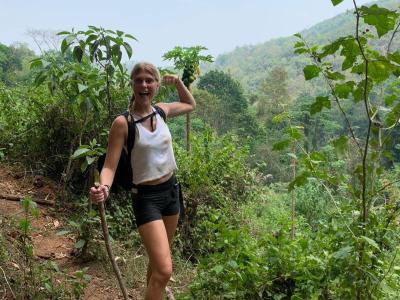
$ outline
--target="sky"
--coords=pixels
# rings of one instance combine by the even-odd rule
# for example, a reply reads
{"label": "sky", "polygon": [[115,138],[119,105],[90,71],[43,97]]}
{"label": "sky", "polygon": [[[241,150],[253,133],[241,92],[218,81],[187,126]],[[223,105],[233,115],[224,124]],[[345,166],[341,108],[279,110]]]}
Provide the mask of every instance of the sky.
{"label": "sky", "polygon": [[[293,35],[322,21],[353,8],[353,0],[346,0],[334,7],[330,0],[165,0],[107,0],[71,0],[67,1],[47,0],[0,0],[0,43],[9,45],[15,42],[26,42],[30,48],[39,51],[28,31],[39,30],[54,32],[65,30],[86,30],[89,24],[113,30],[121,30],[134,36],[139,40],[130,42],[133,49],[132,61],[149,61],[159,66],[166,66],[171,64],[162,60],[163,54],[177,46],[187,47],[201,45],[209,49],[203,53],[215,56],[232,51],[239,46],[259,44],[275,38]],[[364,0],[355,0],[358,5],[372,2]]]}

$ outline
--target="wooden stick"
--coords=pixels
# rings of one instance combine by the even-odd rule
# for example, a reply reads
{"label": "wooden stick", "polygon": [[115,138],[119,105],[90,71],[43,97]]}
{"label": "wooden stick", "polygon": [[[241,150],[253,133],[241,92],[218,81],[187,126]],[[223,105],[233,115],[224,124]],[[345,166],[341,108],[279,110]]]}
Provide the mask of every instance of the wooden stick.
{"label": "wooden stick", "polygon": [[[24,195],[20,195],[2,194],[0,192],[0,199],[2,199],[14,201],[19,201],[25,197]],[[54,202],[50,201],[43,200],[37,199],[33,199],[31,200],[39,204],[48,205],[54,205]]]}
{"label": "wooden stick", "polygon": [[125,286],[119,269],[117,264],[116,263],[115,258],[113,254],[109,237],[109,233],[107,224],[105,214],[104,202],[100,202],[102,203],[99,203],[99,209],[101,221],[102,228],[104,236],[104,239],[108,255],[111,261],[115,274],[116,274],[119,285],[122,292],[125,300],[128,300],[128,294]]}

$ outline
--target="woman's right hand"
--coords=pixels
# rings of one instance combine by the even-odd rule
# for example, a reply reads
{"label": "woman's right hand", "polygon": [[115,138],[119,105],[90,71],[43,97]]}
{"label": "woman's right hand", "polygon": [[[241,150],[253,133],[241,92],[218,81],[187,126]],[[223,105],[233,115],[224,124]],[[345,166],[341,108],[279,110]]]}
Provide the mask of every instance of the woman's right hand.
{"label": "woman's right hand", "polygon": [[104,202],[107,198],[109,194],[109,187],[105,185],[100,185],[97,187],[91,187],[90,192],[90,199],[92,202],[93,203],[99,203]]}

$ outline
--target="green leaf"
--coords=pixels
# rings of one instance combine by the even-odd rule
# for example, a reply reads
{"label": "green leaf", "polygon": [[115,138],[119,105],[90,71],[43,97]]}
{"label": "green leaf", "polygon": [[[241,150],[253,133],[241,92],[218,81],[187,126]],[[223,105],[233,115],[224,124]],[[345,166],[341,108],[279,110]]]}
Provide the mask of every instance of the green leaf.
{"label": "green leaf", "polygon": [[385,34],[394,29],[398,15],[395,11],[392,11],[374,4],[369,7],[363,6],[359,8],[360,14],[366,24],[374,26],[376,28],[379,38]]}
{"label": "green leaf", "polygon": [[115,65],[121,64],[120,63],[122,56],[122,52],[120,50],[120,46],[118,44],[114,44],[112,47],[112,60],[114,64]]}
{"label": "green leaf", "polygon": [[64,230],[57,232],[56,235],[59,236],[65,235],[71,233],[71,231],[67,230]]}
{"label": "green leaf", "polygon": [[365,236],[361,236],[361,239],[365,241],[371,246],[380,252],[381,251],[378,244],[377,245],[376,241],[370,238]]}
{"label": "green leaf", "polygon": [[30,61],[30,69],[33,69],[38,68],[43,66],[42,60],[41,58],[37,58]]}
{"label": "green leaf", "polygon": [[[343,47],[341,52],[339,54],[345,58],[342,64],[342,70],[346,70],[352,67],[356,63],[358,55],[359,56],[361,56],[361,51],[357,42],[353,37],[346,39],[342,44]],[[362,38],[359,39],[362,40]]]}
{"label": "green leaf", "polygon": [[309,80],[313,78],[318,76],[321,70],[318,66],[314,65],[308,65],[303,69],[304,75],[306,80]]}
{"label": "green leaf", "polygon": [[125,34],[125,37],[133,39],[137,41],[137,39],[133,36],[130,34]]}
{"label": "green leaf", "polygon": [[309,51],[307,49],[303,48],[299,48],[295,49],[294,53],[297,54],[307,53]]}
{"label": "green leaf", "polygon": [[392,126],[396,124],[397,124],[398,120],[400,116],[400,103],[397,103],[386,116],[385,120],[386,126]]}
{"label": "green leaf", "polygon": [[83,51],[80,46],[79,47],[78,45],[74,47],[73,51],[73,55],[77,60],[79,62],[83,61],[82,60],[83,55]]}
{"label": "green leaf", "polygon": [[76,249],[79,249],[83,248],[83,247],[86,243],[86,241],[82,239],[80,240],[79,241],[74,244],[76,245],[74,245]]}
{"label": "green leaf", "polygon": [[332,142],[333,145],[337,153],[342,154],[343,154],[347,151],[348,147],[347,142],[348,144],[348,140],[346,136],[340,136],[340,137]]}
{"label": "green leaf", "polygon": [[274,118],[270,121],[274,124],[278,123],[284,119],[289,113],[286,111],[273,117]]}
{"label": "green leaf", "polygon": [[[365,80],[361,80],[357,85],[357,87],[352,91],[354,100],[356,103],[360,101],[364,100],[365,92]],[[371,80],[367,83],[369,83],[367,87],[367,98],[372,88],[372,82]]]}
{"label": "green leaf", "polygon": [[337,97],[344,99],[348,98],[348,95],[352,92],[355,85],[355,82],[353,81],[348,81],[348,82],[340,84],[336,84],[334,88],[335,93]]}
{"label": "green leaf", "polygon": [[310,176],[309,172],[304,172],[299,175],[289,184],[288,189],[289,192],[293,190],[295,186],[301,186],[305,185],[308,181],[308,179]]}
{"label": "green leaf", "polygon": [[304,47],[305,45],[305,43],[300,41],[297,41],[294,46],[294,48]]}
{"label": "green leaf", "polygon": [[394,101],[398,99],[398,96],[397,96],[393,94],[392,95],[386,96],[385,99],[385,104],[386,106],[390,106],[392,105]]}
{"label": "green leaf", "polygon": [[85,42],[87,44],[89,44],[93,41],[97,39],[97,35],[93,34],[92,34],[88,36]]}
{"label": "green leaf", "polygon": [[60,32],[59,32],[55,35],[63,35],[70,34],[70,32],[66,31],[62,31]]}
{"label": "green leaf", "polygon": [[332,4],[335,6],[339,4],[345,0],[331,0]]}
{"label": "green leaf", "polygon": [[394,62],[398,64],[400,64],[400,52],[398,49],[398,51],[391,53],[389,53],[388,58],[389,59]]}
{"label": "green leaf", "polygon": [[94,157],[86,156],[86,160],[89,166],[90,165],[96,160],[96,157]]}
{"label": "green leaf", "polygon": [[286,130],[288,134],[292,139],[293,139],[297,140],[303,138],[303,134],[297,129],[299,128],[294,127],[290,127]]}
{"label": "green leaf", "polygon": [[80,167],[81,172],[84,173],[86,170],[88,166],[87,160],[84,160]]}
{"label": "green leaf", "polygon": [[123,45],[127,53],[129,59],[132,55],[132,49],[130,45],[126,42],[124,42]]}
{"label": "green leaf", "polygon": [[290,143],[290,140],[286,139],[288,140],[283,140],[278,142],[274,144],[272,149],[275,151],[283,150],[284,149],[288,147]]}
{"label": "green leaf", "polygon": [[85,156],[83,155],[91,150],[87,148],[78,148],[73,154],[71,157],[71,159],[76,159],[80,157]]}
{"label": "green leaf", "polygon": [[332,254],[332,257],[336,259],[337,260],[345,258],[350,255],[351,251],[352,253],[353,247],[351,246],[345,246]]}
{"label": "green leaf", "polygon": [[35,78],[34,81],[34,85],[37,87],[41,85],[46,79],[47,77],[46,75],[43,71],[39,73],[38,74]]}
{"label": "green leaf", "polygon": [[28,219],[21,219],[19,225],[20,230],[25,233],[27,233],[30,227],[30,223]]}
{"label": "green leaf", "polygon": [[382,57],[378,60],[370,61],[369,65],[368,66],[369,74],[370,78],[374,80],[375,82],[380,83],[388,79],[391,74],[392,68],[393,70],[391,63],[388,61],[383,57]]}
{"label": "green leaf", "polygon": [[223,271],[224,270],[224,266],[220,265],[217,265],[211,269],[211,272],[215,272],[216,275],[217,273],[217,275]]}
{"label": "green leaf", "polygon": [[310,158],[314,161],[327,161],[327,160],[326,156],[322,153],[318,152],[312,152],[310,156]]}
{"label": "green leaf", "polygon": [[53,292],[52,284],[51,286],[49,282],[45,282],[44,285],[47,291],[51,293],[52,292]]}
{"label": "green leaf", "polygon": [[326,74],[327,78],[331,80],[341,80],[345,79],[345,76],[342,74],[338,72],[333,72],[327,71]]}
{"label": "green leaf", "polygon": [[331,107],[331,101],[330,101],[328,96],[319,96],[315,98],[317,99],[316,100],[310,107],[310,111],[311,115],[315,115],[314,114],[319,112],[322,111],[323,107],[330,109]]}
{"label": "green leaf", "polygon": [[345,37],[341,37],[331,43],[326,45],[322,48],[322,52],[320,53],[320,57],[322,58],[328,55],[331,55],[338,51],[342,45],[346,40],[350,38],[350,39],[354,38],[351,36],[347,36]]}
{"label": "green leaf", "polygon": [[67,41],[67,38],[66,38],[62,40],[61,47],[61,52],[63,55],[68,48],[69,46],[69,44]]}
{"label": "green leaf", "polygon": [[81,93],[89,88],[87,87],[89,86],[79,83],[78,83],[78,89],[79,93]]}

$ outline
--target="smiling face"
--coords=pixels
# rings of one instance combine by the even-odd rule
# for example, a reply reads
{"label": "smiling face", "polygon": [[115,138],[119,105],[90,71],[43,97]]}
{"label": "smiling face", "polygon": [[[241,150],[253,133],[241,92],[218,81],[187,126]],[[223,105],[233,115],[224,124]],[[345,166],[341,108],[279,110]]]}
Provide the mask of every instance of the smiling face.
{"label": "smiling face", "polygon": [[152,100],[157,93],[159,86],[159,74],[157,69],[153,65],[146,63],[141,63],[136,65],[132,71],[131,76],[132,85],[135,101],[139,102],[142,104],[150,104]]}

